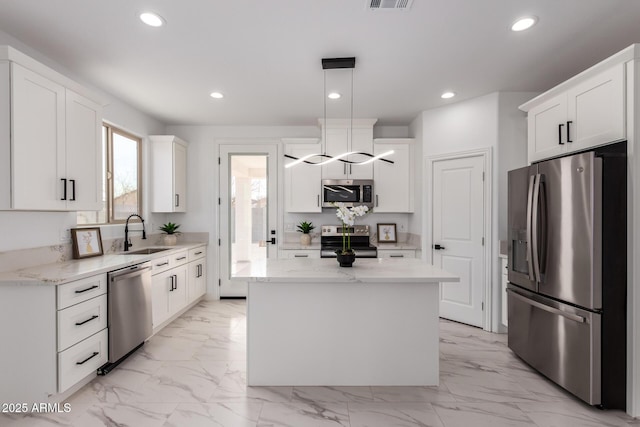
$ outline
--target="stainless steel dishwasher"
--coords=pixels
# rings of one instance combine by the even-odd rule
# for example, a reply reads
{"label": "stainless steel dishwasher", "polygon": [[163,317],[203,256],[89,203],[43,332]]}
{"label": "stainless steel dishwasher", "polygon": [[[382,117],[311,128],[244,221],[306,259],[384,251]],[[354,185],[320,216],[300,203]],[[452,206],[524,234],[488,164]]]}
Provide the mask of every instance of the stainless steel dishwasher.
{"label": "stainless steel dishwasher", "polygon": [[151,277],[151,262],[145,262],[108,273],[108,343],[109,347],[108,356],[108,362],[98,370],[98,374],[105,375],[129,355],[143,344],[152,334],[152,313],[151,300],[152,296]]}

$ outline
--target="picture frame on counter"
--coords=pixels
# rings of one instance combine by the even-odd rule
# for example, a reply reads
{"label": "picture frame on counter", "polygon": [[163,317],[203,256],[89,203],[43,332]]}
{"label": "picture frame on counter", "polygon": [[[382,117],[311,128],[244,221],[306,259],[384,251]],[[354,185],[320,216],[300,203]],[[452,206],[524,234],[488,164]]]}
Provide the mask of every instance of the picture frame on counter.
{"label": "picture frame on counter", "polygon": [[103,248],[100,230],[99,226],[89,228],[77,228],[71,229],[71,236],[73,252],[73,259],[80,259],[103,255]]}
{"label": "picture frame on counter", "polygon": [[377,235],[378,243],[397,243],[396,223],[381,223],[377,225]]}

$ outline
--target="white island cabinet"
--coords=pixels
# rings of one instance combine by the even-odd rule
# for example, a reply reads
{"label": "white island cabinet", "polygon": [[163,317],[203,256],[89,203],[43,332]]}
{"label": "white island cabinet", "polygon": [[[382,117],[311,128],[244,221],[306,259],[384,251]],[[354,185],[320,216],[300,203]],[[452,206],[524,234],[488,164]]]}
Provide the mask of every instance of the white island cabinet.
{"label": "white island cabinet", "polygon": [[417,386],[437,385],[439,380],[439,287],[441,282],[458,282],[459,278],[418,259],[357,259],[352,268],[341,268],[333,259],[271,259],[254,263],[234,276],[248,282],[247,317],[247,383],[251,386],[366,386],[374,385]]}

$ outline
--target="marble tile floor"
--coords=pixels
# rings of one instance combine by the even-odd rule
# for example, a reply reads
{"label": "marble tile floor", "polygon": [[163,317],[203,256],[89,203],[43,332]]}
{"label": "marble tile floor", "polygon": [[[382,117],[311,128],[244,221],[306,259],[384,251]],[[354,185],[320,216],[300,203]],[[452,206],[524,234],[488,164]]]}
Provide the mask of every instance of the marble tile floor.
{"label": "marble tile floor", "polygon": [[289,426],[293,427],[320,426],[378,427],[403,426],[475,427],[492,426],[574,427],[640,425],[640,420],[635,420],[620,411],[602,411],[585,405],[531,370],[507,349],[505,335],[487,333],[479,329],[447,321],[441,321],[441,385],[433,387],[247,387],[245,370],[246,330],[245,303],[242,299],[202,302],[164,329],[118,368],[106,376],[97,378],[66,401],[71,405],[70,413],[33,415],[0,414],[0,426],[78,426],[189,427],[212,426],[238,427],[247,426]]}

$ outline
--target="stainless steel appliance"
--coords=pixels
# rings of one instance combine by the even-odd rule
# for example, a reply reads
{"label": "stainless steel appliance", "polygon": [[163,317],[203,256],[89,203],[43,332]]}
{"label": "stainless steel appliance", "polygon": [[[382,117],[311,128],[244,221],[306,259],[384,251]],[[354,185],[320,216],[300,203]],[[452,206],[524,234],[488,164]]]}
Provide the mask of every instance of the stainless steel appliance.
{"label": "stainless steel appliance", "polygon": [[108,363],[98,370],[98,374],[106,374],[130,354],[142,345],[152,335],[151,278],[151,262],[145,262],[108,273],[108,337],[109,351]]}
{"label": "stainless steel appliance", "polygon": [[[345,230],[351,234],[351,247],[358,258],[377,258],[377,248],[370,245],[370,227],[367,225],[354,225]],[[323,225],[321,228],[321,258],[327,258],[336,257],[336,250],[342,249],[343,245],[343,225]]]}
{"label": "stainless steel appliance", "polygon": [[544,375],[591,405],[625,409],[626,403],[626,142],[591,151],[539,163],[508,172],[508,280],[508,346],[520,357]]}
{"label": "stainless steel appliance", "polygon": [[322,207],[332,207],[332,203],[339,202],[345,203],[347,207],[351,207],[360,205],[364,205],[372,208],[374,207],[373,196],[373,180],[350,180],[344,179],[338,180],[324,179],[322,182],[322,192],[323,196]]}

